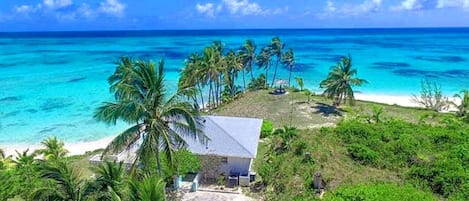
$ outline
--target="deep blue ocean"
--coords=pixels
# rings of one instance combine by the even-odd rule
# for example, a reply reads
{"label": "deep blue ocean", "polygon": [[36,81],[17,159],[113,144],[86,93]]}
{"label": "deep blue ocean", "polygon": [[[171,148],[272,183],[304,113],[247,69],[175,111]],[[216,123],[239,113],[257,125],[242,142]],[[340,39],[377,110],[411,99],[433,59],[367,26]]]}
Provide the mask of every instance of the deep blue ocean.
{"label": "deep blue ocean", "polygon": [[[190,53],[201,50],[215,40],[221,40],[227,48],[238,49],[246,39],[254,39],[259,50],[270,42],[272,36],[279,36],[284,43],[295,52],[296,65],[294,69],[294,75],[303,77],[307,87],[315,91],[319,91],[318,84],[341,56],[349,54],[353,57],[353,66],[358,69],[358,76],[370,82],[356,91],[368,94],[408,96],[419,92],[421,79],[429,78],[441,84],[443,91],[449,96],[465,88],[469,88],[469,28],[429,28],[427,29],[320,29],[298,30],[235,30],[139,31],[66,32],[0,33],[0,145],[13,144],[36,144],[50,135],[56,135],[69,142],[90,141],[114,135],[123,129],[126,125],[121,123],[116,126],[104,124],[93,119],[93,112],[102,102],[112,100],[112,96],[109,92],[107,78],[114,70],[116,61],[122,56],[158,60],[164,58],[167,84],[171,90],[175,89],[179,72],[184,64],[184,60]],[[279,78],[286,79],[289,73],[282,67]]]}

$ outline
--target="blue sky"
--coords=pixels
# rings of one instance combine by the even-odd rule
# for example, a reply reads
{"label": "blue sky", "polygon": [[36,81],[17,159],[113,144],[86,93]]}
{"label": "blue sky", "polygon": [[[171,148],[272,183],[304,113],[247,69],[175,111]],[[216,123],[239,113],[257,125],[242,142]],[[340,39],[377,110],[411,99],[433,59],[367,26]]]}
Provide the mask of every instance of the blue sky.
{"label": "blue sky", "polygon": [[343,28],[366,27],[416,27],[469,26],[469,0],[172,0],[168,1],[158,0],[2,0],[0,7],[0,31],[46,31],[69,30],[126,30],[133,29],[140,30],[171,29],[220,29],[243,28]]}

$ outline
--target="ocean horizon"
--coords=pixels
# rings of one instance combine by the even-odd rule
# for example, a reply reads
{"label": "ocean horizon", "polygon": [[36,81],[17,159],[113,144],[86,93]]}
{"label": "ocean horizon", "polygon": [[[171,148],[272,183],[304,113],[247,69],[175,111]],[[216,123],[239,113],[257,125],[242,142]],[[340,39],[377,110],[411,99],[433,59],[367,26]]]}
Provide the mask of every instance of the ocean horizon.
{"label": "ocean horizon", "polygon": [[[24,32],[0,32],[0,146],[14,144],[37,144],[46,137],[54,135],[68,142],[83,142],[92,141],[112,136],[123,130],[127,125],[120,123],[116,126],[103,123],[93,119],[93,112],[102,102],[112,100],[113,96],[109,91],[107,79],[115,69],[115,62],[122,56],[165,61],[166,79],[170,91],[176,90],[179,72],[184,65],[184,61],[190,53],[200,51],[217,39],[222,41],[226,48],[237,49],[248,39],[255,40],[258,51],[269,43],[272,37],[277,36],[286,44],[286,48],[292,48],[295,53],[296,64],[293,71],[293,77],[299,76],[304,79],[306,88],[319,92],[319,82],[325,78],[331,67],[337,63],[342,56],[351,55],[354,68],[358,68],[358,77],[368,80],[369,84],[356,88],[358,93],[394,96],[408,96],[419,93],[421,79],[430,79],[440,84],[445,95],[450,96],[469,86],[469,38],[469,28],[412,28],[300,29],[178,30],[111,31]],[[279,80],[288,78],[287,69],[280,67]]]}

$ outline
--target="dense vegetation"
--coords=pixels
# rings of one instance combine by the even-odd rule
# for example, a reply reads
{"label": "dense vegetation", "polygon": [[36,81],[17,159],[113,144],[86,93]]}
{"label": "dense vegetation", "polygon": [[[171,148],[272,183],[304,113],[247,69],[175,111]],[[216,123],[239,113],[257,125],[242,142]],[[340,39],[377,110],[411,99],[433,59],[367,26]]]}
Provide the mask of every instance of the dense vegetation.
{"label": "dense vegetation", "polygon": [[[66,151],[63,146],[63,143],[54,138],[50,138],[43,141],[44,148],[31,153],[28,151],[22,152],[18,152],[16,156],[4,157],[0,158],[0,200],[68,200],[72,201],[91,200],[128,200],[132,201],[149,200],[165,200],[167,196],[165,192],[165,188],[172,178],[166,178],[164,179],[156,174],[157,167],[155,163],[149,165],[153,172],[148,172],[140,170],[130,174],[128,164],[112,162],[104,162],[97,166],[91,166],[88,161],[88,156],[83,156],[65,157]],[[175,154],[179,160],[179,173],[183,174],[196,171],[200,168],[200,162],[198,158],[186,150],[179,150]],[[162,159],[163,172],[167,175],[173,175],[172,166],[168,161]]]}
{"label": "dense vegetation", "polygon": [[[444,198],[451,200],[469,200],[469,125],[454,116],[442,115],[436,115],[432,121],[423,121],[416,123],[411,123],[396,119],[376,118],[372,114],[353,116],[338,123],[335,128],[323,128],[319,131],[315,130],[301,130],[295,134],[285,135],[287,128],[280,132],[274,131],[263,146],[262,159],[256,162],[257,171],[263,179],[264,191],[267,199],[289,200],[290,199],[305,200],[316,199],[315,191],[312,187],[313,174],[318,171],[322,172],[327,184],[327,189],[332,193],[326,193],[326,200],[414,200],[416,196],[424,200],[433,200]],[[405,183],[406,187],[398,187]]]}

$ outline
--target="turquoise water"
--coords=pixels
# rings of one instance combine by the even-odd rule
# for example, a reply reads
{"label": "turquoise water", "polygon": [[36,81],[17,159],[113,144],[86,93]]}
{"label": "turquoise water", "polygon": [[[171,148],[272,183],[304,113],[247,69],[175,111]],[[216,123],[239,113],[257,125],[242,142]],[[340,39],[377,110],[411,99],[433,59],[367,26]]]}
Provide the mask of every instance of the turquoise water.
{"label": "turquoise water", "polygon": [[[171,89],[175,89],[179,71],[183,65],[184,59],[189,53],[200,50],[214,40],[220,40],[229,48],[238,48],[247,39],[254,39],[259,50],[271,40],[272,36],[278,35],[286,44],[286,48],[291,48],[295,51],[296,61],[294,76],[304,77],[307,88],[318,91],[318,84],[326,75],[330,67],[335,64],[341,55],[352,54],[354,67],[358,68],[358,76],[368,80],[369,84],[356,89],[361,92],[371,94],[396,95],[410,95],[419,91],[419,81],[426,77],[430,78],[440,83],[445,93],[450,95],[464,88],[469,88],[469,29],[338,29],[336,30],[253,30],[167,31],[121,32],[13,33],[0,33],[0,144],[34,144],[51,135],[56,135],[69,142],[90,141],[113,135],[122,130],[126,125],[109,126],[91,118],[95,108],[103,102],[112,99],[106,80],[115,68],[114,62],[122,55],[158,60],[164,58],[166,62],[167,82]],[[288,74],[283,67],[279,73],[280,78],[287,78]]]}

